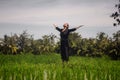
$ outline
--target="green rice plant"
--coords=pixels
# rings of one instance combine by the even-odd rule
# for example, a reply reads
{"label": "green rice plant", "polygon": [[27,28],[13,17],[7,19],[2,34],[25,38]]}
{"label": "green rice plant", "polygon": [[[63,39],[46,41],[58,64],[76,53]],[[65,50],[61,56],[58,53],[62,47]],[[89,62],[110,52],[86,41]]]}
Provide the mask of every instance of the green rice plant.
{"label": "green rice plant", "polygon": [[120,73],[120,65],[119,61],[113,61],[107,58],[98,58],[82,57],[72,56],[71,55],[70,60],[68,63],[64,63],[64,64],[61,62],[60,55],[56,54],[44,55],[37,55],[27,54],[25,55],[0,55],[0,80],[120,80],[119,75],[120,77],[119,71]]}

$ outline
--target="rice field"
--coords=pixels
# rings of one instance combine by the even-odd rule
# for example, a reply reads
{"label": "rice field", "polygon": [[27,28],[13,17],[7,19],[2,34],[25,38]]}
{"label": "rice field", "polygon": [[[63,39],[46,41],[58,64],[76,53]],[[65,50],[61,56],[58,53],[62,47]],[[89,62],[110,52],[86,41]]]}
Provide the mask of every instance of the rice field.
{"label": "rice field", "polygon": [[0,80],[120,80],[120,61],[114,61],[109,59],[109,57],[96,58],[86,57],[72,56],[70,57],[70,61],[67,63],[63,63],[62,64],[61,59],[59,54],[54,54],[38,55],[28,54],[30,53],[23,55],[0,55]]}

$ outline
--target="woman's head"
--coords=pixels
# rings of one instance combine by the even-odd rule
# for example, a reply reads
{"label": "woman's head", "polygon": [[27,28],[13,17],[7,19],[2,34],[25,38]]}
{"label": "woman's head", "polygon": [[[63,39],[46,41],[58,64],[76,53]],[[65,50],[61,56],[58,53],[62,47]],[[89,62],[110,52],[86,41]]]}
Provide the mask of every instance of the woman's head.
{"label": "woman's head", "polygon": [[69,28],[69,24],[68,23],[64,23],[63,26],[65,28]]}

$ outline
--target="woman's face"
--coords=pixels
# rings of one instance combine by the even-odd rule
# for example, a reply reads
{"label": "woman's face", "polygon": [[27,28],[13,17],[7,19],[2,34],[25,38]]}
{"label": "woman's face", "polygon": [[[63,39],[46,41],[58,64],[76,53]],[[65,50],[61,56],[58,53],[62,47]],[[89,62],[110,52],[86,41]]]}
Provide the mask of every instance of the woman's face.
{"label": "woman's face", "polygon": [[62,26],[65,28],[65,27],[68,28],[69,28],[69,24],[67,23],[66,23]]}

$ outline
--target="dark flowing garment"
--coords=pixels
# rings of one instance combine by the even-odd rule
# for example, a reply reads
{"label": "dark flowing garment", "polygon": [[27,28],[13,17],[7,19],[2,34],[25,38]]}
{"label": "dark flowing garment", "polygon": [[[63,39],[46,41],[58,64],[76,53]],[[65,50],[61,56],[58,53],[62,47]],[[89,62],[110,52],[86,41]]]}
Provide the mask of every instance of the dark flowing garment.
{"label": "dark flowing garment", "polygon": [[62,30],[64,30],[57,27],[56,28],[60,33],[61,40],[60,41],[61,45],[60,46],[61,54],[61,58],[63,62],[66,61],[70,60],[69,59],[69,48],[68,37],[71,31],[72,32],[76,30],[76,28],[70,29],[66,29],[63,33]]}

